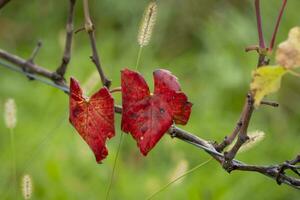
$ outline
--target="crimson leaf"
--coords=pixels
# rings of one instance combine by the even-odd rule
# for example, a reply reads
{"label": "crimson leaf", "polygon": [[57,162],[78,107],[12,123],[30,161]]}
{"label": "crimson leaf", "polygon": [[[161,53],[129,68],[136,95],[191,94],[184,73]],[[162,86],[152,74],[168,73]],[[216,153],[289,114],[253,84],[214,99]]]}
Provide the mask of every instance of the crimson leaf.
{"label": "crimson leaf", "polygon": [[109,154],[105,145],[107,138],[111,138],[115,135],[114,122],[114,101],[112,97],[107,88],[102,88],[97,92],[91,96],[89,100],[83,97],[83,93],[78,83],[75,79],[71,78],[70,89],[70,96],[69,107],[70,111],[69,115],[69,119],[71,123],[75,128],[81,136],[90,147],[94,153],[97,162],[99,163]]}
{"label": "crimson leaf", "polygon": [[154,147],[164,134],[169,129],[173,122],[180,124],[186,124],[190,116],[192,104],[188,102],[187,97],[181,90],[176,77],[166,70],[159,69],[154,72],[154,94],[150,94],[149,88],[143,77],[139,73],[126,69],[121,72],[122,98],[122,104],[123,108],[122,117],[122,130],[128,133],[129,131],[135,140],[136,140],[142,154],[146,156],[150,150]]}

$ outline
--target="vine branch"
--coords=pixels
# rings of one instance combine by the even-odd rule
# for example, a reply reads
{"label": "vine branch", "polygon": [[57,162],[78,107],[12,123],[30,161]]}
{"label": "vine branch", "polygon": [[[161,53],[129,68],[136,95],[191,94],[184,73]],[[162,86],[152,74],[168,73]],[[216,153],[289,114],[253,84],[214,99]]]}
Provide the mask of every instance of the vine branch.
{"label": "vine branch", "polygon": [[[288,185],[292,187],[300,190],[300,178],[296,178],[285,174],[284,171],[289,169],[291,170],[296,168],[299,172],[299,155],[297,160],[289,163],[289,165],[286,165],[286,162],[282,164],[263,166],[247,164],[235,159],[230,162],[230,167],[224,169],[229,172],[236,171],[246,171],[259,173],[263,175],[271,178],[281,184],[282,183]],[[43,67],[39,66],[35,64],[27,64],[24,66],[26,60],[14,55],[0,49],[0,58],[14,65],[20,72],[27,76],[28,74],[32,76],[35,80],[41,81],[40,76],[53,82],[51,85],[65,92],[65,93],[69,93],[69,88],[64,82],[59,84],[52,77],[53,73],[47,70]],[[173,125],[168,131],[168,133],[172,138],[176,138],[182,141],[197,147],[198,148],[203,150],[215,159],[222,166],[226,159],[224,155],[218,151],[216,149],[212,142],[201,138],[191,133],[179,128]],[[122,107],[118,105],[115,105],[115,113],[122,114]],[[6,67],[10,69],[10,65],[6,65],[0,61],[0,65]],[[27,73],[21,70],[23,67],[30,69]]]}
{"label": "vine branch", "polygon": [[85,29],[88,34],[92,51],[92,56],[90,57],[93,62],[95,65],[99,73],[101,79],[102,85],[107,87],[108,89],[111,85],[111,80],[110,80],[106,77],[102,68],[98,52],[96,44],[95,33],[95,28],[93,23],[92,22],[89,11],[89,5],[88,0],[83,0],[83,5],[85,21]]}
{"label": "vine branch", "polygon": [[[220,144],[203,139],[191,133],[179,128],[174,125],[168,130],[168,134],[173,138],[176,138],[203,150],[218,162],[227,172],[238,171],[244,171],[255,172],[271,178],[279,184],[283,183],[300,190],[300,177],[299,169],[300,155],[291,161],[287,161],[281,164],[264,166],[247,164],[235,159],[235,156],[238,152],[240,148],[248,139],[247,132],[248,126],[250,122],[252,114],[254,110],[253,101],[253,97],[250,91],[249,91],[241,114],[236,126],[230,135],[226,137]],[[40,46],[39,44],[33,52],[31,57],[27,60],[0,49],[0,59],[6,62],[0,61],[0,65],[23,74],[30,78],[30,80],[37,80],[59,89],[68,94],[69,92],[69,88],[66,84],[63,77],[67,69],[67,66],[70,59],[71,47],[73,31],[73,20],[75,0],[70,0],[69,17],[68,15],[67,26],[66,43],[62,63],[56,72],[52,72],[43,67],[36,64],[33,61]],[[111,86],[111,81],[107,79],[102,69],[101,64],[96,45],[95,35],[94,33],[95,29],[90,17],[89,11],[88,0],[83,0],[83,4],[85,20],[85,29],[89,36],[92,50],[92,54],[91,58],[97,68],[103,85],[107,87]],[[255,4],[258,30],[259,34],[259,47],[250,49],[248,50],[256,49],[259,55],[257,67],[263,66],[269,62],[264,51],[261,50],[265,47],[262,31],[259,4],[259,0],[255,0]],[[228,152],[222,153],[225,148],[234,141],[235,137],[238,140]],[[118,105],[115,105],[115,113],[122,114],[122,107]],[[271,102],[264,101],[264,105],[276,107],[278,104]],[[285,170],[291,170],[298,178],[294,176],[285,174]],[[285,4],[284,3],[279,16],[279,21],[280,21]],[[0,9],[4,4],[5,0],[0,0]]]}
{"label": "vine branch", "polygon": [[63,55],[61,65],[57,68],[56,73],[61,76],[60,77],[64,78],[67,68],[68,63],[69,64],[71,57],[72,40],[73,36],[74,27],[73,23],[74,13],[74,9],[76,1],[77,0],[69,0],[69,9],[67,22],[66,29],[66,34],[65,47]]}
{"label": "vine branch", "polygon": [[4,7],[9,1],[10,3],[10,0],[0,0],[0,9]]}

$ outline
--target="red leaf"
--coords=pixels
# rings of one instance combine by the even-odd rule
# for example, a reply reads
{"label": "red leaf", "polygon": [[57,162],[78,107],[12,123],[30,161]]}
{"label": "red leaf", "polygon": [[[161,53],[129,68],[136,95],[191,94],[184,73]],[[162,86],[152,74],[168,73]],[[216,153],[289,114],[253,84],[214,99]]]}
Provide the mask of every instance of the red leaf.
{"label": "red leaf", "polygon": [[78,83],[75,79],[71,78],[70,89],[70,108],[69,119],[71,123],[86,142],[90,147],[94,153],[97,161],[99,163],[109,154],[105,145],[107,138],[111,138],[115,135],[114,124],[114,101],[109,92],[107,88],[102,88],[97,92],[91,96],[89,100],[83,97],[82,91]]}
{"label": "red leaf", "polygon": [[139,73],[126,69],[122,71],[121,79],[122,83],[122,104],[123,108],[122,115],[122,130],[125,132],[130,132],[133,137],[136,140],[142,154],[145,155],[151,150],[170,127],[172,125],[173,121],[178,124],[186,124],[190,115],[192,104],[188,102],[185,94],[181,90],[177,78],[168,71],[159,69],[153,72],[155,85],[154,94],[150,94],[148,86],[143,77]]}

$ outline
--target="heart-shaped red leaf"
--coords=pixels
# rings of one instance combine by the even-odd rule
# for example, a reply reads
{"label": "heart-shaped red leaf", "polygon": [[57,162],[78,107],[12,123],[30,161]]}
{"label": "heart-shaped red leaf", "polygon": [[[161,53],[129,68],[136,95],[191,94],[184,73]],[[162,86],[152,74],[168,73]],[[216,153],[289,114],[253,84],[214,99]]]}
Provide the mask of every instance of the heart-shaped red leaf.
{"label": "heart-shaped red leaf", "polygon": [[69,107],[70,111],[69,115],[69,119],[71,123],[86,142],[90,147],[94,153],[97,162],[99,163],[109,154],[105,145],[107,138],[111,138],[115,135],[114,122],[114,101],[107,88],[102,88],[97,92],[91,96],[89,100],[83,97],[83,94],[78,82],[75,79],[71,78],[70,89],[70,96]]}
{"label": "heart-shaped red leaf", "polygon": [[122,115],[122,130],[125,132],[130,132],[133,137],[136,140],[142,154],[145,155],[151,150],[170,127],[172,125],[173,121],[178,124],[186,124],[190,115],[192,104],[187,99],[186,95],[181,90],[177,78],[168,71],[161,69],[154,71],[154,94],[150,94],[149,88],[143,77],[138,73],[127,69],[123,70],[121,75],[122,93],[122,104],[123,108]]}

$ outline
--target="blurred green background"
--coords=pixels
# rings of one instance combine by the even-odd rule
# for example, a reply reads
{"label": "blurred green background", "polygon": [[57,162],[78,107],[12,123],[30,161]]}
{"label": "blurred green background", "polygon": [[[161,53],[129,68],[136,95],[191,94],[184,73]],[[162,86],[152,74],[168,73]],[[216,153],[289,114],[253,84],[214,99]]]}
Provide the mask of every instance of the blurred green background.
{"label": "blurred green background", "polygon": [[[184,128],[205,139],[220,141],[232,131],[239,116],[251,78],[251,73],[257,62],[256,52],[244,53],[244,47],[257,43],[256,23],[254,15],[253,0],[159,0],[158,5],[158,15],[157,22],[150,45],[144,49],[139,70],[146,78],[152,89],[152,71],[159,67],[167,69],[179,78],[182,88],[194,104],[190,121]],[[33,199],[104,199],[110,178],[120,136],[120,116],[116,114],[116,137],[108,141],[109,155],[102,165],[96,164],[93,153],[68,122],[68,96],[59,90],[35,81],[29,81],[23,76],[0,66],[0,113],[4,113],[3,104],[7,98],[14,98],[17,104],[17,127],[15,127],[17,159],[18,185],[24,173],[30,174],[34,184]],[[165,135],[147,157],[141,156],[132,137],[125,134],[110,195],[111,199],[144,199],[167,183],[178,174],[210,158],[206,153],[192,146]],[[25,58],[29,57],[38,40],[44,43],[36,59],[36,63],[53,71],[60,63],[63,51],[68,1],[34,1],[11,1],[4,9],[0,10],[0,48]],[[276,164],[292,158],[299,153],[300,129],[300,93],[300,80],[291,76],[286,76],[283,81],[283,85],[279,93],[267,98],[280,102],[280,108],[263,107],[255,111],[248,131],[263,130],[267,137],[259,145],[245,153],[238,154],[238,159],[252,164]],[[138,49],[136,39],[139,22],[148,1],[134,0],[90,0],[91,14],[96,27],[97,42],[105,72],[113,81],[113,87],[120,86],[120,70],[126,66],[134,70]],[[258,174],[245,172],[234,172],[229,175],[214,160],[158,195],[155,199],[291,199],[299,199],[300,192],[285,185],[279,186],[272,180]],[[83,84],[88,80],[95,76],[95,68],[89,58],[91,53],[87,34],[80,32],[74,36],[72,59],[66,76],[74,76]],[[13,199],[11,184],[11,157],[9,132],[1,116],[0,129],[0,199]],[[290,0],[287,6],[280,29],[277,41],[284,41],[290,28],[299,25],[299,13],[300,1]],[[266,39],[270,38],[281,2],[280,0],[262,0],[263,23]],[[83,26],[82,2],[77,0],[75,23],[76,30]],[[87,89],[90,94],[101,86],[96,75],[96,87]],[[117,103],[120,103],[120,94],[114,94]],[[19,187],[18,194],[21,199],[21,192]]]}

